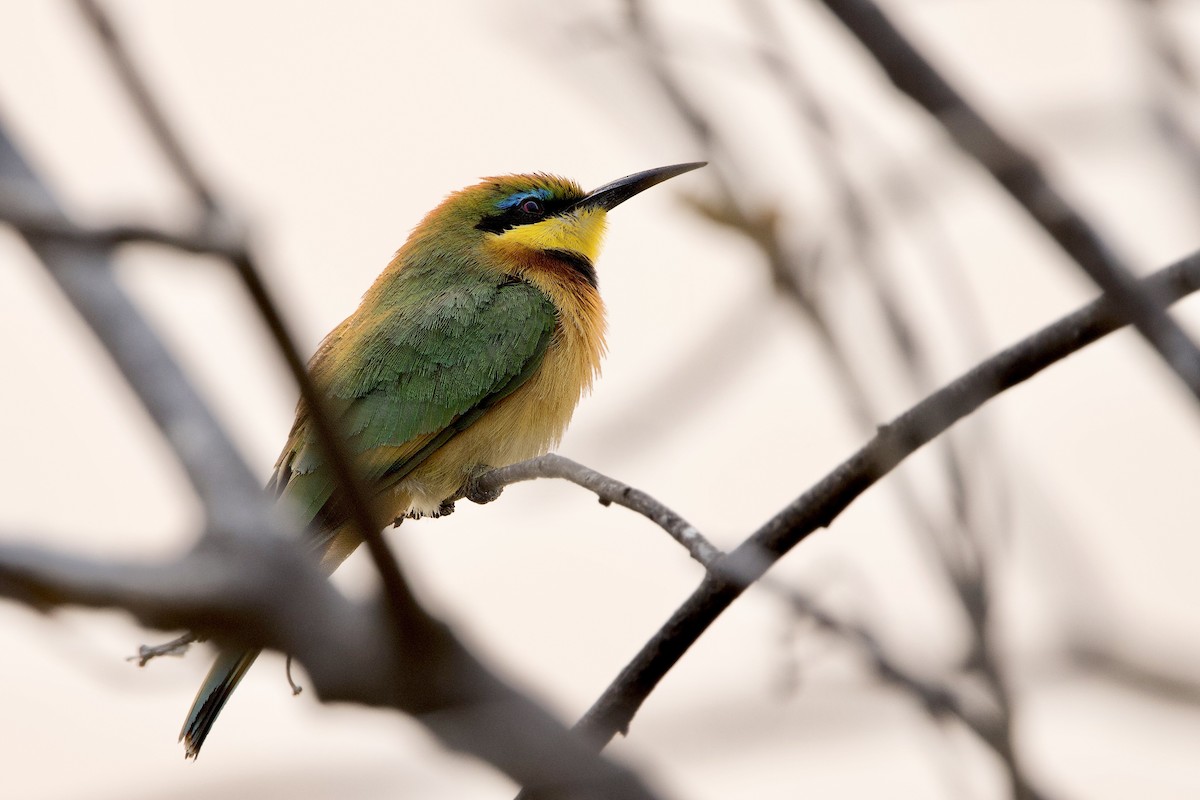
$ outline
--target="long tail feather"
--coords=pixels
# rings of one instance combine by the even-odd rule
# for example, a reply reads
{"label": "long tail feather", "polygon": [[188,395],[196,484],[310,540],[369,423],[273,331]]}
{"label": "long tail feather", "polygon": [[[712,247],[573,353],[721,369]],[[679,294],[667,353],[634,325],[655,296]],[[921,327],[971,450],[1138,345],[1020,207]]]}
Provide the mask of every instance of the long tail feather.
{"label": "long tail feather", "polygon": [[190,709],[180,734],[180,739],[185,745],[185,758],[196,758],[217,717],[234,690],[261,651],[222,651],[202,684]]}
{"label": "long tail feather", "polygon": [[[233,692],[262,650],[221,651],[192,703],[179,737],[184,744],[186,758],[196,758],[216,719]],[[354,525],[344,523],[330,528],[331,532],[316,541],[322,557],[320,567],[327,574],[332,573],[357,547],[360,540]]]}

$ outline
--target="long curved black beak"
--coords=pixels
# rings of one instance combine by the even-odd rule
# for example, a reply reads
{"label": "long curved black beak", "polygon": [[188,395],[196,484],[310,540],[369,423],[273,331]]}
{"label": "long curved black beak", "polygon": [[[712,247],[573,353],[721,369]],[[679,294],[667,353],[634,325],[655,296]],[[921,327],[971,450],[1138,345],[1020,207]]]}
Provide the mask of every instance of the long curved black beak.
{"label": "long curved black beak", "polygon": [[691,162],[655,168],[632,174],[606,184],[596,189],[572,205],[571,209],[590,208],[601,208],[607,211],[645,190],[671,178],[705,166],[708,162]]}

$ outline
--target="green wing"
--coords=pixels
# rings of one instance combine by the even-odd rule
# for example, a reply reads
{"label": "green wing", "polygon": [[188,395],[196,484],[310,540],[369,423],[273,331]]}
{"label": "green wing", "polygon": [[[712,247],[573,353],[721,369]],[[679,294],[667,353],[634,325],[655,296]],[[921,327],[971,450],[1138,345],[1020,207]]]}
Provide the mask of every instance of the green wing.
{"label": "green wing", "polygon": [[[387,306],[373,308],[370,298],[322,344],[310,368],[348,440],[351,452],[366,466],[366,479],[375,493],[397,483],[450,438],[477,420],[489,407],[519,387],[539,367],[556,325],[555,309],[547,297],[531,285],[515,280],[499,282],[492,275],[465,282],[459,278],[431,287],[417,281],[399,285]],[[318,445],[303,404],[269,487],[292,500],[306,523],[318,522],[321,529],[334,528],[344,517],[334,496],[334,478]]]}

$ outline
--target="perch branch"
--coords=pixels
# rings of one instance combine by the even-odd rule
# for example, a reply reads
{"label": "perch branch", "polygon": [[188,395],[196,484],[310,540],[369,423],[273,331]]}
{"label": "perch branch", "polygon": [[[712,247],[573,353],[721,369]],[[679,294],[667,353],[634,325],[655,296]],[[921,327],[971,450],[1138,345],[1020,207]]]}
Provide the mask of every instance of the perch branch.
{"label": "perch branch", "polygon": [[[909,455],[996,396],[1026,380],[1060,360],[1127,324],[1127,318],[1104,296],[990,358],[932,394],[888,424],[880,426],[875,437],[833,471],[763,525],[724,559],[631,661],[575,726],[587,739],[602,746],[616,734],[626,730],[640,706],[674,664],[741,593],[783,555],[817,529],[827,526],[851,503],[893,469]],[[1173,302],[1200,288],[1200,252],[1169,266],[1143,281],[1146,293],[1165,302]]]}
{"label": "perch branch", "polygon": [[702,535],[699,530],[678,514],[648,494],[642,491],[557,454],[548,454],[488,472],[477,481],[478,487],[496,495],[506,486],[514,483],[542,478],[563,479],[595,493],[603,505],[616,504],[629,509],[649,519],[659,526],[688,551],[691,557],[707,568],[724,554]]}
{"label": "perch branch", "polygon": [[[522,784],[535,787],[576,788],[586,796],[653,797],[632,774],[590,754],[543,710],[498,680],[466,650],[449,629],[418,606],[396,564],[399,591],[389,590],[382,610],[349,605],[300,552],[296,540],[257,485],[252,472],[168,352],[117,283],[106,246],[31,233],[24,237],[67,297],[96,334],[180,459],[208,514],[209,528],[194,550],[179,562],[160,565],[103,564],[32,548],[0,546],[0,594],[39,608],[75,605],[124,608],[148,626],[170,629],[188,628],[226,644],[271,647],[295,654],[311,673],[324,699],[375,702],[390,696],[389,705],[414,714],[448,746],[484,758]],[[51,217],[63,216],[60,208],[0,127],[0,185],[19,186],[36,209]],[[367,672],[366,661],[379,661],[381,671]],[[305,643],[307,632],[318,632],[318,641]],[[345,628],[341,640],[331,634]]]}
{"label": "perch branch", "polygon": [[[709,570],[716,570],[726,554],[707,540],[699,530],[660,501],[647,493],[557,454],[549,454],[491,471],[480,477],[477,484],[493,500],[506,487],[514,483],[542,478],[566,480],[592,492],[606,505],[615,504],[634,511],[658,525],[687,550],[691,557]],[[824,609],[811,598],[782,583],[764,575],[759,585],[788,604],[794,612],[809,618],[819,627],[848,641],[865,653],[873,669],[880,678],[912,694],[933,717],[953,716],[999,753],[1003,748],[997,737],[998,727],[994,720],[971,713],[949,688],[916,676],[893,659],[874,636],[863,627],[840,619]]]}

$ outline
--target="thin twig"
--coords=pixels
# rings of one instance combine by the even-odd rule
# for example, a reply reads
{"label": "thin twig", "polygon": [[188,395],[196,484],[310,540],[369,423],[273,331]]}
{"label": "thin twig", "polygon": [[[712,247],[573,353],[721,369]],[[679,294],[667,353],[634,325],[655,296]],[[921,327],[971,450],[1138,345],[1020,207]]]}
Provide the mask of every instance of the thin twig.
{"label": "thin twig", "polygon": [[231,259],[242,251],[242,243],[212,230],[177,231],[136,223],[124,223],[100,227],[91,227],[77,224],[61,214],[46,213],[14,194],[4,193],[0,195],[0,222],[7,223],[26,235],[42,238],[49,238],[106,248],[133,243],[161,245],[183,252]]}
{"label": "thin twig", "polygon": [[[176,454],[209,516],[213,537],[269,531],[286,536],[284,523],[270,511],[250,469],[177,364],[117,284],[104,246],[61,239],[49,235],[29,234],[24,237],[38,256],[46,263],[51,276],[103,342],[128,382],[136,387],[139,399]],[[48,219],[64,216],[54,197],[38,179],[15,148],[6,131],[0,128],[0,184],[19,184],[29,207],[41,210]]]}
{"label": "thin twig", "polygon": [[1091,223],[1049,182],[1035,159],[1007,138],[975,108],[969,104],[891,22],[873,0],[822,0],[825,6],[853,33],[880,65],[894,85],[932,115],[964,152],[978,162],[1062,248],[1113,301],[1122,305],[1135,328],[1143,335],[1200,402],[1200,350],[1172,317],[1162,309],[1158,298],[1147,295],[1134,275]]}
{"label": "thin twig", "polygon": [[[417,627],[409,633],[436,637],[424,615],[410,613],[419,607],[397,562],[382,534],[382,525],[372,519],[370,496],[350,456],[344,437],[328,411],[326,399],[314,384],[279,308],[270,295],[249,246],[244,244],[224,256],[232,263],[297,383],[302,400],[308,408],[318,444],[334,477],[337,490],[344,496],[350,519],[367,547],[384,587],[396,607],[398,625],[405,620]],[[77,6],[91,26],[141,118],[180,179],[203,207],[209,219],[229,219],[215,193],[203,178],[150,89],[111,20],[97,0],[76,0]]]}
{"label": "thin twig", "polygon": [[[365,607],[350,603],[330,585],[273,508],[234,445],[116,280],[106,245],[31,233],[26,240],[115,361],[180,460],[204,506],[210,524],[197,547],[179,561],[165,564],[106,564],[34,548],[0,545],[0,594],[39,608],[73,605],[124,608],[148,626],[172,629],[187,628],[216,638],[219,644],[274,648],[298,656],[325,701],[341,699],[395,707],[419,718],[447,746],[485,759],[523,785],[578,790],[583,797],[654,797],[631,773],[589,753],[541,708],[499,680],[462,645],[450,629],[423,610],[402,582],[400,591],[387,591],[383,604]],[[62,216],[61,208],[0,127],[0,184],[16,183],[47,216]],[[357,651],[340,648],[335,632],[348,637]]]}
{"label": "thin twig", "polygon": [[[625,731],[638,709],[666,674],[700,636],[748,586],[788,551],[817,529],[828,526],[843,510],[908,456],[991,399],[1128,323],[1125,316],[1103,297],[991,357],[915,405],[888,425],[881,426],[871,441],[771,519],[718,564],[717,574],[710,574],[615,679],[575,727],[589,740],[603,746],[617,733]],[[1200,289],[1200,252],[1165,268],[1142,282],[1146,292],[1167,303]]]}
{"label": "thin twig", "polygon": [[285,665],[285,671],[286,679],[291,689],[294,697],[301,694],[304,688],[294,680],[292,674],[293,656],[289,654],[286,658]]}
{"label": "thin twig", "polygon": [[115,25],[97,0],[75,0],[77,8],[94,33],[119,80],[126,90],[138,114],[171,167],[204,210],[207,216],[215,214],[218,209],[215,193],[211,191],[161,107],[154,99],[151,91],[141,72],[134,62]]}
{"label": "thin twig", "polygon": [[[855,421],[870,429],[878,418],[871,407],[870,399],[821,301],[821,296],[798,269],[772,216],[760,223],[745,206],[741,195],[726,173],[719,171],[713,176],[721,199],[714,203],[693,203],[709,220],[741,232],[761,251],[782,296],[791,301],[811,325]],[[851,236],[859,263],[873,284],[884,317],[899,321],[899,310],[884,287],[877,285],[883,274],[866,242],[870,233],[866,208],[832,146],[832,125],[805,85],[776,57],[764,56],[768,72],[785,89],[793,104],[819,135],[813,138],[822,151],[816,160],[836,190],[852,227]],[[981,624],[987,619],[986,593],[982,588],[980,540],[970,529],[965,515],[958,516],[968,536],[950,539],[921,504],[910,483],[901,474],[892,482],[903,512],[938,550],[950,587],[963,604],[965,613],[972,622],[973,652],[982,654],[986,637]],[[690,124],[707,116],[664,62],[665,47],[651,25],[643,3],[631,0],[627,3],[630,27],[643,44],[649,69],[673,108],[701,143],[722,144],[723,138],[718,128]],[[901,345],[915,387],[925,390],[930,375],[916,355],[916,339],[908,329],[892,326],[896,338],[909,344],[910,350]],[[943,439],[948,479],[963,497],[964,470],[952,444]],[[749,9],[759,29],[778,28],[770,20],[752,12],[763,11],[756,5]],[[951,545],[972,546],[971,552],[956,557]],[[987,726],[985,741],[994,745],[993,726]],[[1006,745],[996,749],[1002,756],[1011,750]],[[994,688],[998,699],[1003,693],[1003,687]],[[731,151],[732,147],[725,142],[722,150]]]}
{"label": "thin twig", "polygon": [[[709,570],[716,570],[726,554],[706,539],[698,529],[663,503],[647,493],[557,454],[547,454],[527,461],[490,471],[478,479],[478,486],[492,498],[497,497],[502,489],[514,483],[542,478],[565,480],[593,492],[604,505],[616,504],[635,512],[655,523],[686,549],[691,557]],[[824,609],[811,598],[780,582],[764,576],[759,583],[760,587],[788,603],[792,610],[813,620],[819,627],[852,643],[866,653],[874,670],[884,680],[905,689],[920,699],[923,707],[936,717],[952,715],[990,744],[992,724],[973,715],[948,688],[919,678],[890,657],[878,640],[863,627],[840,619]]]}
{"label": "thin twig", "polygon": [[479,478],[476,483],[484,492],[496,495],[506,486],[514,483],[542,478],[564,479],[594,492],[604,505],[616,504],[641,514],[658,525],[687,550],[691,557],[706,567],[710,567],[724,554],[704,537],[696,527],[659,501],[644,492],[562,456],[551,453],[512,465],[492,470]]}
{"label": "thin twig", "polygon": [[153,659],[165,656],[181,657],[185,654],[192,643],[196,642],[198,637],[193,633],[189,632],[167,642],[157,645],[140,645],[138,655],[128,657],[126,661],[136,661],[139,667],[144,667]]}

